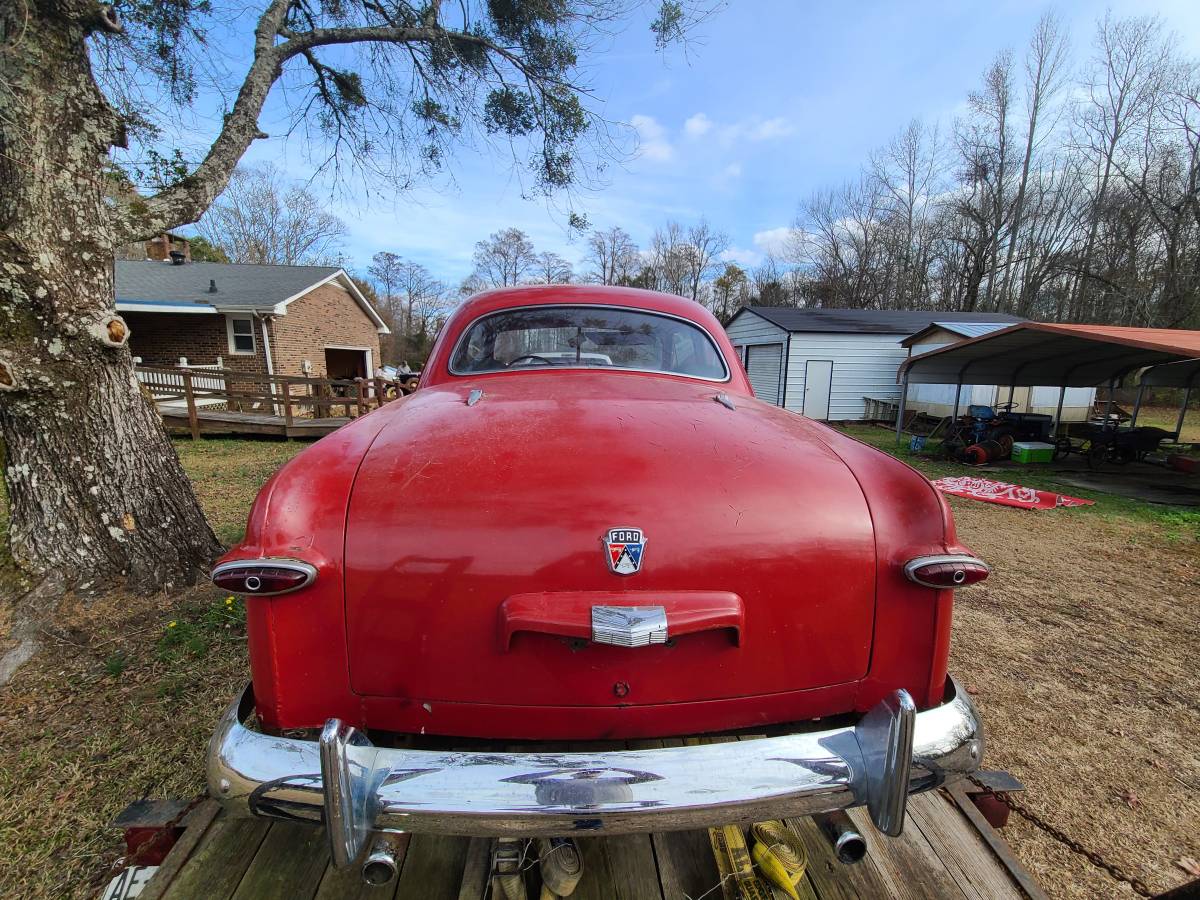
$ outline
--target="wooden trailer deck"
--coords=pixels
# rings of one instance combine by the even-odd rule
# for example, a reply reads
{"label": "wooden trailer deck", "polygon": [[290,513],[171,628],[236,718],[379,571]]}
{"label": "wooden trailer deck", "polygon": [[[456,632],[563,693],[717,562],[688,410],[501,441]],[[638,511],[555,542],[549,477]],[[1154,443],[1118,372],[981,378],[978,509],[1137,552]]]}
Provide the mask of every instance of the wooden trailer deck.
{"label": "wooden trailer deck", "polygon": [[[492,839],[424,835],[400,836],[398,849],[399,875],[390,885],[374,887],[363,884],[357,867],[337,872],[331,866],[324,830],[297,823],[228,817],[210,800],[189,813],[186,831],[141,895],[141,900],[439,900],[488,900]],[[958,786],[912,797],[903,836],[888,840],[872,829],[863,809],[850,812],[869,844],[868,857],[854,866],[840,864],[810,818],[788,821],[807,847],[810,867],[798,890],[804,900],[856,898],[943,898],[979,900],[1028,897],[1039,900],[1045,896]],[[579,839],[586,873],[572,897],[578,900],[719,900],[723,895],[706,831],[696,831]],[[537,864],[531,863],[526,873],[529,900],[539,898],[540,884]]]}

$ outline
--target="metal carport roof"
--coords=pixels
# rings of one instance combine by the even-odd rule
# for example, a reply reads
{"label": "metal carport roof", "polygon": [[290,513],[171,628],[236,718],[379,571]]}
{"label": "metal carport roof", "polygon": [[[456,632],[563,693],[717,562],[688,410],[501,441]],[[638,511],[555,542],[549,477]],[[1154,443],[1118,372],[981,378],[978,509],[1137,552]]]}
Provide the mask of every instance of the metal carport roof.
{"label": "metal carport roof", "polygon": [[1140,383],[1148,386],[1159,387],[1181,387],[1185,388],[1200,387],[1200,359],[1193,359],[1156,366],[1145,371],[1140,378]]}
{"label": "metal carport roof", "polygon": [[1106,383],[1146,367],[1200,358],[1200,331],[1108,326],[1025,322],[908,358],[899,368],[897,380],[909,383],[1087,387]]}

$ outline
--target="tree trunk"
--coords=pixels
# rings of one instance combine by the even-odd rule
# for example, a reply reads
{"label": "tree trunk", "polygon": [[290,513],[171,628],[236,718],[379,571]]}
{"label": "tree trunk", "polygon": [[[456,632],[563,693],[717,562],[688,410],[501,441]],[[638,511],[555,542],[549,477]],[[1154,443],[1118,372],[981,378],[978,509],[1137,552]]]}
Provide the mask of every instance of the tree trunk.
{"label": "tree trunk", "polygon": [[220,550],[162,425],[134,377],[126,324],[114,310],[113,254],[120,239],[106,197],[104,171],[109,147],[122,141],[122,123],[94,84],[84,40],[89,30],[103,26],[99,5],[67,3],[0,5],[0,168],[0,426],[5,452],[4,476],[9,498],[11,552],[18,565],[34,576],[62,575],[66,585],[124,577],[138,590],[189,582]]}

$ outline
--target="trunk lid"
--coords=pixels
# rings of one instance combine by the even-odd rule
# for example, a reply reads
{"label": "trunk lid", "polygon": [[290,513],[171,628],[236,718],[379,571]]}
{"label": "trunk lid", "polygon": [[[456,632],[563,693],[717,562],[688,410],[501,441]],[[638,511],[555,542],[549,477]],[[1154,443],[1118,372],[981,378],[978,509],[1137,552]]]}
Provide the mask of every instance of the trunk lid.
{"label": "trunk lid", "polygon": [[[523,372],[428,388],[403,401],[362,461],[349,505],[345,557],[346,613],[351,684],[362,695],[515,706],[573,706],[669,703],[801,690],[855,681],[868,671],[875,598],[875,546],[870,514],[856,479],[841,459],[819,439],[819,426],[748,397],[736,397],[734,411],[713,400],[718,388],[672,377],[587,372]],[[686,620],[691,599],[730,611],[739,601],[743,622],[736,642],[730,629],[698,630],[637,648],[592,644],[563,627],[513,629],[510,600],[538,621],[587,616],[591,596],[604,605],[655,606],[668,597],[668,619]],[[606,538],[613,528],[641,530],[644,542],[637,574],[617,574]],[[465,402],[472,388],[484,391],[474,406]]]}

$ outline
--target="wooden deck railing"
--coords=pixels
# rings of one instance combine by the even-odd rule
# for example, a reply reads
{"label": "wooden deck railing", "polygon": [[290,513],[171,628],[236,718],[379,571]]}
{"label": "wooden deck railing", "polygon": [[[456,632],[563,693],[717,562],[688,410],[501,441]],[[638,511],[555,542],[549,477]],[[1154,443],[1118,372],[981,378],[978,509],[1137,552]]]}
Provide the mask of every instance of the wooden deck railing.
{"label": "wooden deck railing", "polygon": [[287,427],[291,427],[296,419],[336,418],[335,411],[348,418],[364,414],[405,393],[400,385],[380,378],[362,379],[329,379],[243,373],[227,369],[197,371],[192,369],[137,366],[135,370],[138,379],[159,406],[181,402],[186,408],[192,438],[200,437],[200,409],[224,409],[231,412],[282,417]]}

